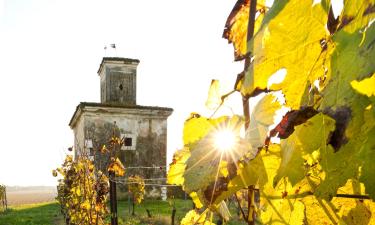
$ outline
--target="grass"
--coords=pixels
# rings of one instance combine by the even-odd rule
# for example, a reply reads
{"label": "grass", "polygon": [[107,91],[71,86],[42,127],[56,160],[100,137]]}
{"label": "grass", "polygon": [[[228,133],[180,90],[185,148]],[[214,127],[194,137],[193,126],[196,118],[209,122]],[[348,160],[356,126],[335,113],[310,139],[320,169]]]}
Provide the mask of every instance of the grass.
{"label": "grass", "polygon": [[[147,225],[151,224],[156,225],[167,225],[171,224],[172,207],[169,202],[162,201],[158,200],[148,200],[140,205],[135,207],[135,212],[136,216],[131,216],[131,204],[125,201],[120,201],[118,205],[119,225]],[[184,200],[176,199],[174,201],[176,210],[175,223],[177,225],[185,215],[188,211],[192,209],[193,205],[192,201],[188,200]],[[233,217],[229,223],[225,223],[228,225],[246,225],[246,223],[240,221],[236,214],[236,209],[230,206],[231,213]],[[150,212],[153,218],[148,218],[146,210],[147,208]],[[216,222],[218,218],[216,216],[212,222]]]}
{"label": "grass", "polygon": [[57,202],[52,202],[48,203],[43,203],[22,205],[13,207],[4,212],[0,213],[0,224],[3,225],[50,225],[63,224],[63,219],[60,213],[60,207]]}
{"label": "grass", "polygon": [[[165,222],[159,224],[170,224],[171,220],[172,210],[172,206],[167,201],[153,200],[148,200],[143,203],[135,207],[135,212],[136,216],[131,216],[131,205],[126,201],[120,201],[118,206],[118,210],[119,218],[121,219],[120,224],[131,224],[130,221],[138,225],[149,224],[150,220],[147,215],[146,208],[150,211],[154,221],[158,220]],[[192,208],[193,204],[190,200],[183,200],[178,199],[174,200],[176,209],[176,213],[175,222],[180,221],[188,211]]]}
{"label": "grass", "polygon": [[[2,213],[0,211],[0,225],[64,225],[64,220],[60,213],[60,207],[58,203],[54,202],[44,203],[15,206],[11,208],[7,211]],[[172,205],[168,202],[157,200],[147,200],[140,205],[135,207],[135,212],[136,216],[131,216],[131,205],[126,201],[119,201],[118,205],[119,225],[147,225],[151,224],[156,225],[167,225],[171,224]],[[176,210],[175,224],[177,225],[188,211],[192,209],[193,203],[189,200],[183,200],[177,199],[174,201]],[[244,225],[246,224],[238,220],[235,210],[231,206],[232,221],[225,224],[230,225]],[[150,212],[153,218],[148,218],[146,210],[147,208]],[[218,221],[215,218],[213,222]]]}

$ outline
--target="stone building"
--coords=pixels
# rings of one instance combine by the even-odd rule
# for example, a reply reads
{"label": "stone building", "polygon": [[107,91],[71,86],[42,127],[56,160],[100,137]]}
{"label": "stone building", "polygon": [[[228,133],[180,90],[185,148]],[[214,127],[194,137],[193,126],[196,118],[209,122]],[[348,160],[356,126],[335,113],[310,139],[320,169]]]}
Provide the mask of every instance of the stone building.
{"label": "stone building", "polygon": [[[69,125],[74,132],[74,141],[75,157],[83,152],[90,155],[93,159],[98,168],[104,169],[107,161],[108,163],[108,155],[101,154],[98,150],[105,144],[107,144],[114,132],[123,138],[125,143],[118,155],[126,168],[130,168],[126,171],[127,176],[134,174],[142,175],[145,178],[161,178],[166,177],[166,169],[167,119],[171,114],[173,109],[164,107],[146,106],[137,105],[136,98],[136,89],[137,67],[140,61],[135,59],[112,57],[104,57],[101,63],[98,72],[100,79],[100,84],[101,102],[97,103],[81,102],[77,107],[70,121]],[[131,168],[134,167],[156,167],[156,169],[148,168]]]}

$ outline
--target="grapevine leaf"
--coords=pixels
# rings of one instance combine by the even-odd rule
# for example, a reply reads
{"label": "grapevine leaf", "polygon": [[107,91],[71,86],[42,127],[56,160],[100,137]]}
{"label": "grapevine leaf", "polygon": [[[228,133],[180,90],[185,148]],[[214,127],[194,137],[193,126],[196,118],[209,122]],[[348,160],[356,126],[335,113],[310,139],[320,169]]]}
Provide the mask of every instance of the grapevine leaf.
{"label": "grapevine leaf", "polygon": [[210,89],[209,87],[208,97],[205,104],[208,109],[215,109],[221,105],[222,103],[222,98],[221,100],[222,95],[220,91],[220,85],[219,80],[214,80],[214,78],[211,82]]}
{"label": "grapevine leaf", "polygon": [[375,72],[370,78],[366,78],[360,81],[354,80],[350,83],[353,89],[354,89],[359,93],[365,95],[369,96],[367,97],[375,96]]}
{"label": "grapevine leaf", "polygon": [[292,200],[288,198],[288,194],[294,193],[293,189],[294,190],[290,183],[286,179],[281,182],[274,188],[273,188],[271,183],[268,183],[261,191],[260,206],[261,210],[260,213],[259,218],[263,224],[286,224],[297,225],[304,224],[305,217],[304,213],[305,209],[305,205],[301,201],[297,199]]}
{"label": "grapevine leaf", "polygon": [[203,205],[200,199],[203,197],[199,197],[198,193],[196,192],[192,192],[189,194],[192,199],[194,203],[195,207],[199,209],[203,207]]}
{"label": "grapevine leaf", "polygon": [[110,172],[114,172],[116,176],[124,176],[125,172],[125,169],[123,165],[119,159],[120,158],[111,158],[111,162],[109,166],[108,167],[108,171]]}
{"label": "grapevine leaf", "polygon": [[345,106],[351,106],[354,102],[358,100],[356,91],[352,88],[351,83],[354,80],[361,80],[372,75],[375,71],[375,26],[373,23],[365,32],[358,31],[354,33],[347,33],[342,30],[336,33],[333,38],[336,47],[335,48],[331,58],[331,70],[330,78],[331,78],[325,87],[322,92],[323,98],[320,104],[320,109]]}
{"label": "grapevine leaf", "polygon": [[342,12],[340,16],[340,20],[339,29],[343,29],[345,32],[352,33],[362,28],[366,27],[371,20],[375,17],[375,0],[344,0],[344,6]]}
{"label": "grapevine leaf", "polygon": [[198,141],[205,136],[220,123],[226,120],[228,118],[224,116],[214,119],[210,119],[202,117],[196,114],[194,114],[194,116],[186,121],[184,125],[183,134],[184,145],[192,144]]}
{"label": "grapevine leaf", "polygon": [[[241,60],[245,57],[247,49],[247,32],[249,16],[250,4],[250,0],[238,0],[235,5],[227,19],[224,30],[223,37],[228,40],[229,43],[233,43],[234,49],[235,60]],[[264,17],[264,14],[266,10],[265,4],[265,0],[257,0],[257,8],[258,16],[255,21],[254,28],[254,33],[258,30]]]}
{"label": "grapevine leaf", "polygon": [[200,214],[195,210],[190,210],[181,221],[180,225],[215,225],[215,224],[210,222],[206,220],[206,217],[207,211],[205,211],[201,214]]}
{"label": "grapevine leaf", "polygon": [[367,192],[373,198],[371,199],[375,199],[375,182],[374,178],[375,174],[375,166],[372,160],[375,159],[375,127],[374,127],[368,132],[365,142],[364,140],[363,146],[361,146],[358,154],[358,158],[361,163],[361,172],[359,180],[364,183],[365,183]]}
{"label": "grapevine leaf", "polygon": [[[294,127],[296,126],[304,123],[309,119],[318,113],[314,108],[310,107],[305,107],[298,110],[292,110],[286,113],[279,124],[277,124],[275,128],[271,130],[268,138],[276,136],[284,139],[289,137],[294,131]],[[267,139],[266,142],[270,142]]]}
{"label": "grapevine leaf", "polygon": [[[363,168],[370,168],[372,163],[368,157],[373,155],[373,148],[369,145],[364,145],[375,136],[371,131],[375,125],[374,112],[372,108],[366,109],[371,103],[370,99],[366,96],[360,94],[352,87],[351,82],[354,80],[361,80],[372,75],[375,71],[375,25],[373,24],[364,31],[357,31],[353,33],[348,33],[342,30],[336,33],[333,38],[337,47],[333,53],[330,63],[332,67],[330,75],[331,79],[322,91],[324,98],[317,104],[321,110],[337,112],[344,107],[349,114],[348,123],[335,133],[340,133],[339,144],[333,149],[327,148],[322,154],[322,160],[321,165],[326,174],[325,179],[317,189],[316,195],[328,199],[332,197],[336,192],[337,188],[345,184],[346,181],[351,178],[359,178],[365,185],[371,197],[375,199],[375,187],[373,179],[363,179],[373,176],[373,170],[363,170]],[[336,122],[342,121],[344,118],[337,117]]]}
{"label": "grapevine leaf", "polygon": [[246,135],[246,139],[249,140],[253,148],[255,149],[259,148],[263,146],[270,126],[274,123],[274,117],[276,113],[281,107],[280,103],[276,100],[275,96],[271,94],[267,94],[261,99],[255,107],[252,113],[250,120],[250,124]]}
{"label": "grapevine leaf", "polygon": [[184,179],[183,175],[185,171],[186,165],[186,160],[190,157],[190,153],[189,149],[186,147],[174,153],[172,163],[170,164],[170,168],[168,172],[167,179],[168,184],[183,185],[184,181]]}
{"label": "grapevine leaf", "polygon": [[131,192],[133,196],[133,199],[134,203],[139,204],[141,203],[144,198],[145,190],[145,186],[144,179],[141,177],[137,175],[132,175],[134,176],[129,176],[128,181],[128,188],[129,192]]}
{"label": "grapevine leaf", "polygon": [[229,128],[234,132],[238,132],[243,123],[240,117],[235,116],[219,125],[209,134],[193,146],[191,146],[191,154],[186,163],[186,169],[184,175],[185,182],[184,187],[187,192],[197,191],[199,189],[204,189],[214,182],[220,177],[226,177],[228,169],[224,168],[230,163],[237,162],[242,157],[251,149],[251,146],[245,141],[239,138],[233,151],[225,152],[220,151],[215,144],[216,132],[223,128]]}
{"label": "grapevine leaf", "polygon": [[[375,204],[369,200],[362,200],[351,198],[347,198],[335,197],[329,202],[323,199],[316,198],[316,197],[312,195],[310,196],[305,196],[302,200],[306,207],[306,220],[309,225],[332,224],[337,224],[341,222],[347,225],[363,225],[372,224],[370,221],[374,222],[375,217],[374,214],[375,213],[374,208]],[[337,192],[339,194],[345,194],[350,195],[352,194],[361,195],[365,194],[365,190],[364,185],[354,180],[349,180],[344,186],[339,188]]]}
{"label": "grapevine leaf", "polygon": [[241,89],[242,94],[249,96],[253,96],[261,90],[266,90],[269,78],[280,69],[285,69],[287,73],[283,82],[279,84],[275,84],[270,87],[271,90],[278,90],[282,89],[286,99],[286,104],[293,109],[299,109],[305,90],[324,74],[323,68],[315,65],[322,64],[326,51],[321,45],[321,40],[325,38],[328,34],[325,26],[327,18],[327,13],[320,3],[313,5],[310,0],[282,0],[280,1],[275,1],[272,7],[265,16],[262,25],[260,29],[248,44],[248,52],[252,53],[254,57],[253,61],[246,71]]}
{"label": "grapevine leaf", "polygon": [[[323,151],[321,151],[321,157],[322,159],[320,163],[325,173],[325,177],[321,184],[317,188],[315,194],[319,197],[329,199],[333,197],[339,187],[345,184],[348,179],[353,178],[359,178],[360,181],[364,183],[371,198],[375,199],[375,183],[373,178],[374,174],[374,169],[372,160],[375,156],[374,152],[375,126],[375,112],[372,108],[363,112],[362,116],[358,113],[353,113],[357,116],[354,117],[352,122],[346,130],[346,134],[350,137],[347,143],[340,148],[336,153],[332,147],[327,148]],[[361,125],[358,127],[353,125],[359,124]]]}
{"label": "grapevine leaf", "polygon": [[222,218],[226,221],[228,221],[231,216],[230,212],[226,203],[224,202],[226,201],[221,201],[221,203],[219,205],[216,210],[221,217]]}
{"label": "grapevine leaf", "polygon": [[227,186],[227,190],[221,192],[215,200],[215,204],[219,203],[223,200],[227,198],[238,191],[251,185],[259,185],[259,188],[262,188],[266,183],[270,182],[272,183],[280,164],[280,146],[275,144],[268,147],[268,151],[263,150],[258,153],[256,157],[248,162],[243,162],[239,163],[237,170],[237,174],[230,180]]}
{"label": "grapevine leaf", "polygon": [[297,183],[299,181],[305,176],[306,171],[305,164],[304,155],[313,153],[315,150],[324,149],[327,147],[327,140],[331,133],[335,127],[335,121],[329,117],[319,113],[302,124],[295,127],[294,133],[286,139],[281,141],[281,158],[282,156],[281,164],[278,170],[277,175],[274,181],[277,184],[282,177],[288,177],[292,185]]}

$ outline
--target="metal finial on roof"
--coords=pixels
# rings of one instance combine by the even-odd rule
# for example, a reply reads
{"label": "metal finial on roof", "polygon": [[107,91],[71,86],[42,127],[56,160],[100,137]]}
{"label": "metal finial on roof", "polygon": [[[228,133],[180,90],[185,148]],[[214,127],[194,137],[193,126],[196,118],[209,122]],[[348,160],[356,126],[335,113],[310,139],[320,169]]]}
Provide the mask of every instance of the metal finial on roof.
{"label": "metal finial on roof", "polygon": [[[114,56],[117,57],[117,53],[116,44],[114,43],[112,44],[110,44],[109,47],[114,50]],[[104,48],[104,52],[105,52],[104,56],[107,57],[107,45],[105,45]]]}

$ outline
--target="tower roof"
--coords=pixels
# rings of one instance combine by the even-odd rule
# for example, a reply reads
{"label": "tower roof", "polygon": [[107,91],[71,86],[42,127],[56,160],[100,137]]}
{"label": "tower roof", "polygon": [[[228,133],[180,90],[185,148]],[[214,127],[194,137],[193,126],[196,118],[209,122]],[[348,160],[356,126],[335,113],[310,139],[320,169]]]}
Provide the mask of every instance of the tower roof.
{"label": "tower roof", "polygon": [[128,58],[116,57],[103,57],[103,58],[97,73],[100,74],[100,72],[102,69],[105,62],[109,62],[117,64],[129,64],[138,65],[140,61],[141,60]]}

